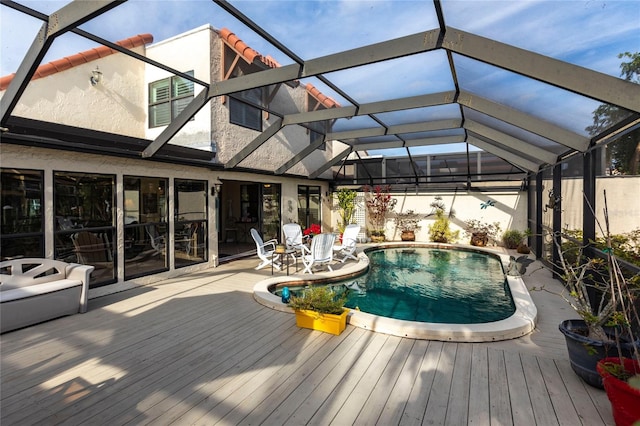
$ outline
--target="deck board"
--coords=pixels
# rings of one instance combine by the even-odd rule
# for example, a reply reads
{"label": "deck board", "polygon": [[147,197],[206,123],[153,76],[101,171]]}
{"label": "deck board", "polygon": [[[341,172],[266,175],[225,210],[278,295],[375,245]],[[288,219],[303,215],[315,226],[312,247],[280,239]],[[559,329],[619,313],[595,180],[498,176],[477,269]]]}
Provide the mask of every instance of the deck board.
{"label": "deck board", "polygon": [[[1,335],[0,424],[127,425],[237,424],[340,425],[348,424],[539,425],[613,425],[610,406],[604,392],[584,384],[569,367],[564,339],[556,327],[560,321],[576,316],[556,297],[543,290],[531,292],[539,310],[539,325],[531,335],[507,341],[474,344],[415,340],[379,334],[349,326],[340,337],[297,328],[293,315],[265,308],[252,300],[253,283],[271,275],[269,271],[254,271],[255,259],[244,259],[176,278],[89,300],[89,313],[63,318]],[[524,278],[530,288],[542,282],[553,287],[544,271],[537,271]]]}
{"label": "deck board", "polygon": [[348,396],[355,391],[361,378],[367,373],[372,361],[386,342],[388,338],[386,335],[366,332],[360,344],[352,350],[353,361],[340,381],[332,391],[330,397],[325,400],[308,423],[310,425],[326,425],[331,423],[342,408]]}
{"label": "deck board", "polygon": [[382,373],[391,361],[396,350],[402,339],[395,336],[389,336],[379,352],[377,352],[365,374],[361,378],[352,392],[345,400],[343,405],[336,415],[332,423],[338,425],[353,424],[361,413],[363,408],[376,386],[380,380]]}
{"label": "deck board", "polygon": [[472,356],[472,362],[470,380],[469,402],[468,409],[468,423],[474,425],[486,425],[490,424],[489,384],[488,365],[488,348],[484,345],[473,345]]}
{"label": "deck board", "polygon": [[450,425],[464,425],[468,423],[468,414],[470,379],[473,346],[470,344],[463,345],[459,344],[457,348],[449,399],[446,416],[446,423]]}
{"label": "deck board", "polygon": [[399,377],[392,390],[389,398],[382,408],[382,412],[378,420],[378,424],[399,424],[401,420],[403,412],[407,403],[410,399],[412,389],[419,377],[421,371],[420,367],[428,346],[428,341],[422,340],[416,340],[412,342],[412,346]]}
{"label": "deck board", "polygon": [[511,413],[511,404],[508,389],[507,374],[503,351],[491,348],[488,349],[489,380],[489,399],[491,424],[512,425],[513,421]]}
{"label": "deck board", "polygon": [[406,425],[417,425],[421,424],[424,418],[425,412],[437,370],[437,364],[443,347],[443,343],[438,341],[430,341],[420,367],[420,372],[416,381],[412,389],[399,424]]}
{"label": "deck board", "polygon": [[552,425],[558,425],[559,422],[555,414],[553,405],[551,401],[551,396],[548,391],[544,382],[544,378],[541,371],[536,357],[527,354],[522,356],[523,368],[532,403],[534,415],[537,424]]}
{"label": "deck board", "polygon": [[511,412],[513,419],[513,424],[521,426],[535,425],[535,419],[521,360],[519,354],[509,352],[505,352],[504,356],[507,379],[508,393],[510,398]]}
{"label": "deck board", "polygon": [[[409,339],[401,339],[389,362],[386,366],[379,379],[378,383],[374,386],[372,391],[355,421],[356,424],[376,424],[384,408],[387,404],[392,391],[396,384],[400,374],[405,364],[408,360],[414,341]],[[386,423],[380,421],[381,425]]]}
{"label": "deck board", "polygon": [[445,423],[450,391],[456,352],[457,344],[448,342],[443,345],[437,365],[432,387],[426,407],[423,422],[432,425],[444,425]]}

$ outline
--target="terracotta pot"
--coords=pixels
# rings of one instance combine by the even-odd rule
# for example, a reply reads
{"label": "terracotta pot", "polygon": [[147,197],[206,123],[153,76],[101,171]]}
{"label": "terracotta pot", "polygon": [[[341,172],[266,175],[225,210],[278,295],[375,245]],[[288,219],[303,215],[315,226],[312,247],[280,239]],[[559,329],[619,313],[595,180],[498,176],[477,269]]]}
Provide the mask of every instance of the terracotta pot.
{"label": "terracotta pot", "polygon": [[[598,362],[597,367],[597,371],[603,377],[604,387],[611,404],[614,420],[617,426],[631,426],[640,419],[640,390],[633,388],[624,380],[622,380],[610,373],[606,365],[620,366],[620,358],[615,357],[611,358],[606,358]],[[640,364],[634,360],[629,358],[622,358],[624,370],[632,374],[640,374]]]}
{"label": "terracotta pot", "polygon": [[524,254],[528,254],[530,253],[530,249],[527,244],[523,243],[522,243],[517,246],[517,253]]}
{"label": "terracotta pot", "polygon": [[487,245],[488,241],[488,235],[485,233],[472,233],[470,243],[472,246],[476,246],[483,247]]}
{"label": "terracotta pot", "polygon": [[384,242],[386,237],[377,235],[373,235],[370,237],[372,242],[376,242],[376,243],[380,242]]}
{"label": "terracotta pot", "polygon": [[401,232],[401,240],[404,241],[415,241],[415,231],[405,230]]}

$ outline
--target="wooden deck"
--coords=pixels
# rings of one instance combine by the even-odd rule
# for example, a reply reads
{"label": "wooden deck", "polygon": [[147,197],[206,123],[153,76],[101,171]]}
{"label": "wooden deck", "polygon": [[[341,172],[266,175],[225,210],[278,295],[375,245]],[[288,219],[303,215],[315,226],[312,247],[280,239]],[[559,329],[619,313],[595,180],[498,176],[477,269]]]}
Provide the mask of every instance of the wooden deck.
{"label": "wooden deck", "polygon": [[[232,261],[217,268],[90,300],[89,313],[63,318],[1,336],[1,425],[120,425],[124,424],[283,425],[417,424],[466,425],[613,425],[609,403],[604,392],[585,385],[572,371],[567,360],[565,344],[557,326],[561,320],[576,316],[559,298],[544,292],[532,292],[539,311],[539,327],[531,335],[511,341],[477,344],[415,340],[374,333],[349,326],[340,337],[296,328],[293,315],[265,308],[252,299],[252,286],[271,271],[253,271],[258,259]],[[546,271],[537,271],[525,278],[529,287],[550,280]]]}

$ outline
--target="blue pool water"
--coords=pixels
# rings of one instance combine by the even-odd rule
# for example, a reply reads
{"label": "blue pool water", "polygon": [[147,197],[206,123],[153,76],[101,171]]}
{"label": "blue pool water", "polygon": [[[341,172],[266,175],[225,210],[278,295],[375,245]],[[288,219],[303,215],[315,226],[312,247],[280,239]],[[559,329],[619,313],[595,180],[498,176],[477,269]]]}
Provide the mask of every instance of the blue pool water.
{"label": "blue pool water", "polygon": [[[348,291],[347,307],[376,315],[404,320],[436,323],[473,324],[497,321],[511,316],[516,310],[499,257],[473,251],[419,247],[406,248],[384,248],[366,252],[370,260],[369,270],[362,276],[328,284],[338,293]],[[301,294],[303,287],[289,287],[293,295]]]}

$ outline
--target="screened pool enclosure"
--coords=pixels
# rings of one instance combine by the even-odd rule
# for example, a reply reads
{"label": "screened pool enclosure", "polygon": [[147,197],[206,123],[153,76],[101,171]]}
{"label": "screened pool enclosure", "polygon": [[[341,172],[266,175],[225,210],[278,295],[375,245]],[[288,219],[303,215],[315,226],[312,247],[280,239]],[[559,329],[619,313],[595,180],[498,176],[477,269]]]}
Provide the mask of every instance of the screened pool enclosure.
{"label": "screened pool enclosure", "polygon": [[[622,195],[609,191],[621,232],[633,231],[639,217],[640,111],[640,5],[632,1],[583,2],[403,1],[326,1],[21,1],[1,0],[2,67],[1,108],[2,143],[201,167],[207,171],[255,173],[257,182],[261,176],[299,177],[328,182],[331,188],[383,184],[397,193],[528,191],[528,226],[538,236],[544,229],[560,232],[568,222],[579,223],[585,242],[596,237],[594,214],[602,209],[603,188],[625,186]],[[93,69],[91,84],[97,88],[117,72],[129,79],[127,70],[142,67],[173,79],[162,90],[176,90],[166,126],[151,122],[151,104],[131,109],[131,121],[147,116],[149,124],[146,132],[107,119],[87,121],[86,115],[101,114],[101,103],[90,103],[77,113],[52,115],[37,108],[22,110],[21,104],[38,90],[33,84],[51,73],[67,70],[73,64],[50,70],[52,61],[104,46],[127,58],[121,70]],[[205,24],[223,36],[231,53],[223,65],[211,61],[210,69],[189,70],[148,57],[136,47],[116,42],[136,35],[151,34],[154,40],[166,39]],[[265,126],[243,115],[243,130],[230,136],[234,149],[223,150],[221,141],[189,129],[197,113],[227,102],[262,115]],[[307,87],[310,100],[296,104],[273,101],[287,87]],[[288,156],[270,156],[287,139],[286,132],[296,132],[306,143],[291,149]],[[81,100],[92,94],[62,86],[57,89]],[[539,256],[548,249],[541,235],[531,242]],[[113,99],[125,98],[126,85],[111,89]],[[323,156],[326,160],[310,169],[306,164]],[[136,86],[156,91],[146,80]],[[235,69],[239,58],[248,63]],[[3,160],[2,168],[13,167]]]}

